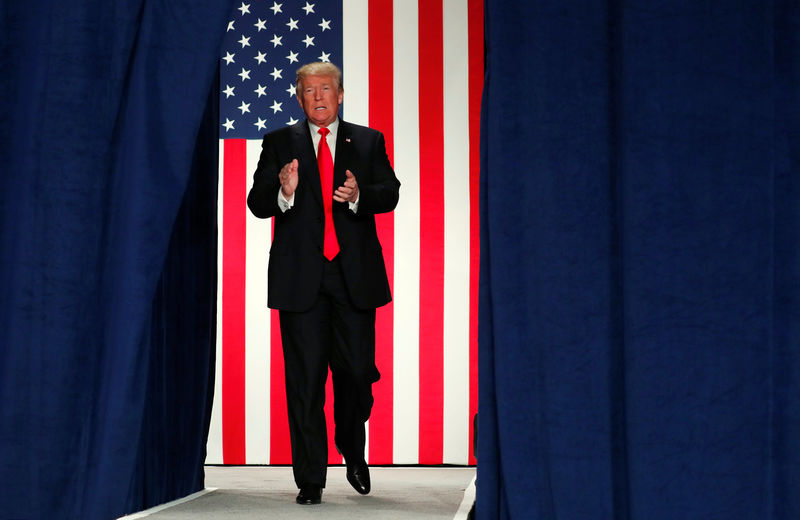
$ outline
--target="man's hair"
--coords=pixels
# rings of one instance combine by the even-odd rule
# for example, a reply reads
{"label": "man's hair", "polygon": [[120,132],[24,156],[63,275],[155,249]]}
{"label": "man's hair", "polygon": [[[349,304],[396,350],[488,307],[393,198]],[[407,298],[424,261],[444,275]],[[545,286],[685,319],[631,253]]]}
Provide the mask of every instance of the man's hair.
{"label": "man's hair", "polygon": [[339,90],[343,90],[341,70],[334,64],[327,62],[313,62],[304,65],[297,70],[296,77],[296,89],[298,96],[301,95],[301,86],[303,79],[309,76],[328,76],[333,78]]}

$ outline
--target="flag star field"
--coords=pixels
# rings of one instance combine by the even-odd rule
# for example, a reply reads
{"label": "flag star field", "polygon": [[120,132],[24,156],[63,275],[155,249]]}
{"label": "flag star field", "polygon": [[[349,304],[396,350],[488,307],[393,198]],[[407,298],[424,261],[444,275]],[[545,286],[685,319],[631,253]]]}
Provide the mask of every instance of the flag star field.
{"label": "flag star field", "polygon": [[342,50],[342,2],[273,2],[252,0],[244,2],[232,12],[233,18],[228,21],[221,59],[220,134],[222,138],[256,139],[268,132],[296,122],[304,117],[294,94],[296,71],[303,64],[316,61],[329,61],[341,66]]}

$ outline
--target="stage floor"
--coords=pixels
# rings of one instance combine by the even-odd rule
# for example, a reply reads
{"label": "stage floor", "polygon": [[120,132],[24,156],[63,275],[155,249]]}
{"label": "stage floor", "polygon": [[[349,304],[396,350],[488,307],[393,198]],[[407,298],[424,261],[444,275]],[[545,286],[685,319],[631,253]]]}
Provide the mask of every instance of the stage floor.
{"label": "stage floor", "polygon": [[464,519],[474,499],[475,467],[370,467],[372,490],[368,496],[358,495],[345,480],[345,467],[329,467],[328,480],[320,505],[302,506],[295,504],[294,500],[297,493],[290,467],[218,466],[206,466],[206,490],[182,500],[122,518],[129,520],[144,518],[151,520],[192,520],[233,518],[243,520],[324,518],[328,520],[344,520],[373,519],[389,520]]}

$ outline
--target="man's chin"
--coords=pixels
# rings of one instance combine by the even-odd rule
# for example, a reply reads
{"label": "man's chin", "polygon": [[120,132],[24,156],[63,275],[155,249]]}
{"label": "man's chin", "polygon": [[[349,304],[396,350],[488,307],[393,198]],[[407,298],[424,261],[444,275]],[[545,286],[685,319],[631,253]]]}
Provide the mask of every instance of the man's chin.
{"label": "man's chin", "polygon": [[322,127],[326,127],[337,119],[335,116],[327,118],[310,117],[315,114],[312,114],[308,117],[311,122],[317,126]]}

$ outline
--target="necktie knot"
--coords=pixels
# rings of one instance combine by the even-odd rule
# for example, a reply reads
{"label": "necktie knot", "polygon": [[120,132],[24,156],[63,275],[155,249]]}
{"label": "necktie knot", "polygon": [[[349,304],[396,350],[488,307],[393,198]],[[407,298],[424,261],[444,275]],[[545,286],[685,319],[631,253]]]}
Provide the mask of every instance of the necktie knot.
{"label": "necktie knot", "polygon": [[330,131],[329,129],[325,127],[321,127],[320,129],[319,127],[318,133],[321,134],[321,135],[324,139]]}

